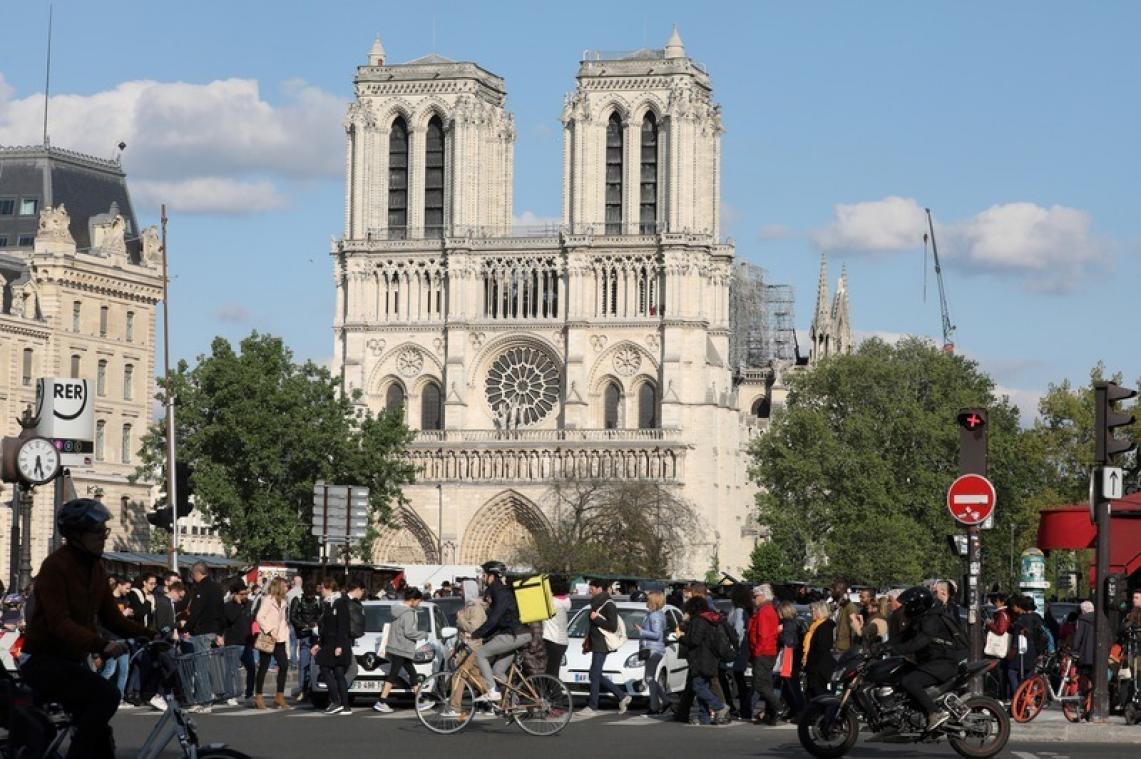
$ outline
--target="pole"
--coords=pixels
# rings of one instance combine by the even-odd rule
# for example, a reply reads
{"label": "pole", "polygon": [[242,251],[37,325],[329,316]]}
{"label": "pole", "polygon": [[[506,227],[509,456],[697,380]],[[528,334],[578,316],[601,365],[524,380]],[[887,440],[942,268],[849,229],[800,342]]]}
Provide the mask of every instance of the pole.
{"label": "pole", "polygon": [[[981,579],[981,531],[979,525],[968,525],[966,529],[968,545],[968,565],[966,595],[968,614],[970,660],[975,661],[983,658],[984,636]],[[959,414],[960,430],[959,475],[974,474],[986,477],[988,472],[988,424],[989,414],[985,408],[962,409]],[[981,673],[971,679],[972,693],[982,693],[983,685]],[[944,311],[944,318],[949,325],[949,319]]]}
{"label": "pole", "polygon": [[12,509],[12,524],[10,536],[9,557],[9,572],[8,581],[11,592],[19,592],[23,589],[19,585],[19,564],[21,540],[20,524],[22,509],[21,485],[14,482],[11,505]]}
{"label": "pole", "polygon": [[178,500],[175,469],[176,463],[175,438],[175,414],[170,361],[170,342],[169,319],[170,311],[167,234],[167,217],[165,204],[161,204],[161,242],[163,269],[163,330],[164,352],[164,375],[166,382],[166,452],[167,496],[168,504],[171,508],[171,544],[170,565],[173,572],[179,572],[178,559],[179,538],[178,521]]}
{"label": "pole", "polygon": [[48,124],[49,94],[50,88],[51,58],[52,29],[53,23],[53,6],[49,4],[49,20],[47,42],[47,50],[45,74],[44,112],[43,117],[43,144],[45,147],[49,145]]}
{"label": "pole", "polygon": [[23,487],[21,491],[21,533],[24,539],[20,542],[19,559],[18,587],[22,590],[30,585],[32,577],[31,542],[31,520],[34,495],[32,487]]}
{"label": "pole", "polygon": [[438,519],[437,542],[437,559],[440,564],[444,564],[442,549],[443,542],[442,541],[442,483],[437,483],[438,497]]}
{"label": "pole", "polygon": [[323,513],[322,536],[323,545],[322,562],[322,578],[324,579],[327,575],[327,568],[329,548],[328,535],[328,511],[329,507],[328,498],[328,485],[323,483]]}
{"label": "pole", "polygon": [[346,517],[345,560],[345,577],[348,578],[350,568],[352,524],[352,486],[346,487]]}
{"label": "pole", "polygon": [[1109,622],[1109,611],[1105,591],[1106,579],[1109,573],[1109,539],[1110,503],[1101,498],[1100,465],[1095,483],[1095,505],[1097,536],[1096,541],[1096,555],[1095,586],[1093,592],[1095,608],[1095,652],[1093,666],[1093,699],[1092,722],[1106,722],[1109,716],[1108,682],[1106,662],[1108,661],[1109,640],[1112,633]]}
{"label": "pole", "polygon": [[52,537],[50,545],[50,551],[56,550],[60,545],[60,536],[56,522],[56,519],[64,501],[64,490],[63,485],[64,479],[61,471],[61,475],[56,478],[53,484],[53,508],[52,531]]}

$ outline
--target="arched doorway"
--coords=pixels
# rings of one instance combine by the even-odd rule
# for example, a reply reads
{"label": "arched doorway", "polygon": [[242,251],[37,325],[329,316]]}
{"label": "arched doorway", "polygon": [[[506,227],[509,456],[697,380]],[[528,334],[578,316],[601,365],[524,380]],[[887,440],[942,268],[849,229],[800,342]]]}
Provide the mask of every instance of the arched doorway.
{"label": "arched doorway", "polygon": [[466,528],[461,548],[460,564],[479,564],[492,559],[511,563],[533,535],[547,530],[547,523],[540,511],[532,502],[514,491],[506,491],[489,500],[476,514]]}
{"label": "arched doorway", "polygon": [[374,562],[398,564],[430,564],[439,563],[438,548],[435,536],[423,521],[411,510],[405,508],[400,511],[395,520],[400,527],[383,527],[373,544],[372,558]]}

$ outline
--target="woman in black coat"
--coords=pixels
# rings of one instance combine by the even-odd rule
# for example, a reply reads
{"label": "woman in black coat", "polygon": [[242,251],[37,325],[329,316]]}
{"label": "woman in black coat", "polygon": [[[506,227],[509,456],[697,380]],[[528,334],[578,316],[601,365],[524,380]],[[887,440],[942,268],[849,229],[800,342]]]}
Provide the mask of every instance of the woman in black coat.
{"label": "woman in black coat", "polygon": [[831,619],[827,604],[821,600],[811,605],[813,621],[805,637],[803,661],[808,699],[827,694],[835,665],[832,652],[837,624]]}
{"label": "woman in black coat", "polygon": [[334,579],[327,578],[322,582],[321,591],[323,612],[318,628],[320,643],[312,648],[323,679],[329,689],[330,703],[325,712],[333,714],[348,710],[350,706],[346,673],[352,661],[352,642],[348,598],[337,593],[338,585]]}

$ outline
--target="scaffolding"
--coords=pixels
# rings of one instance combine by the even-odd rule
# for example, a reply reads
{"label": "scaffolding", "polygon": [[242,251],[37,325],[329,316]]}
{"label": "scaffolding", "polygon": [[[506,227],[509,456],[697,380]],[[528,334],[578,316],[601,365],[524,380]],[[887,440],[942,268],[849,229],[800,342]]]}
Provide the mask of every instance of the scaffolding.
{"label": "scaffolding", "polygon": [[797,357],[793,290],[790,285],[767,283],[767,273],[763,268],[744,262],[737,262],[734,266],[730,290],[730,361],[734,371],[740,374],[742,370],[770,367],[774,361],[795,361]]}

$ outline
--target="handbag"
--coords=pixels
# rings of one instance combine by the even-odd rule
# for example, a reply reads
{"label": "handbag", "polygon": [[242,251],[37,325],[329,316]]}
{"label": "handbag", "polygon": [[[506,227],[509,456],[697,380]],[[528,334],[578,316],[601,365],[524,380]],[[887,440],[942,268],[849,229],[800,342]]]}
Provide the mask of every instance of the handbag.
{"label": "handbag", "polygon": [[1001,635],[988,631],[983,653],[987,656],[999,658],[1006,658],[1009,652],[1010,642],[1011,637],[1009,633],[1005,633]]}
{"label": "handbag", "polygon": [[[627,635],[624,622],[620,615],[616,614],[617,627],[615,631],[609,631],[601,627],[598,628],[602,634],[607,646],[609,652],[617,651],[627,640]],[[613,604],[613,601],[608,601],[599,608],[599,612],[608,604]]]}
{"label": "handbag", "polygon": [[254,643],[254,647],[258,652],[269,654],[273,653],[275,648],[276,643],[272,635],[261,631],[257,636]]}
{"label": "handbag", "polygon": [[389,640],[389,635],[391,624],[385,624],[377,644],[376,652],[377,656],[383,659],[387,659],[387,647]]}
{"label": "handbag", "polygon": [[780,660],[779,675],[783,678],[788,678],[792,677],[793,671],[793,667],[795,660],[795,652],[790,646],[784,646],[778,656]]}

